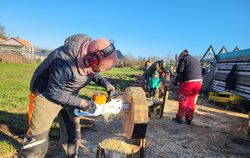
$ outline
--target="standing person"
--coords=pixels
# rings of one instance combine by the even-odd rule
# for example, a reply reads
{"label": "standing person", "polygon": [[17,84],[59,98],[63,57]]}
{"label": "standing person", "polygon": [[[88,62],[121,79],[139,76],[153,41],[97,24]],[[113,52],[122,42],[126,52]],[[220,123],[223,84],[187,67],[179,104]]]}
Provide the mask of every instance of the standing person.
{"label": "standing person", "polygon": [[100,76],[99,72],[111,69],[116,63],[116,51],[114,45],[105,38],[93,40],[87,35],[78,34],[69,37],[65,40],[64,45],[56,49],[38,66],[33,75],[30,86],[30,104],[28,116],[28,120],[29,126],[26,138],[20,153],[20,157],[44,158],[47,152],[49,140],[49,132],[54,118],[58,115],[60,127],[60,142],[63,146],[65,157],[72,157],[76,158],[78,155],[78,149],[81,144],[80,118],[75,116],[73,112],[76,107],[82,110],[87,110],[92,107],[91,101],[85,100],[78,96],[80,90],[92,81],[96,83],[97,85],[106,87],[107,90],[114,93],[115,89],[108,81],[108,80]]}
{"label": "standing person", "polygon": [[144,69],[145,72],[152,64],[152,62],[151,58],[147,58],[149,59],[145,62]]}
{"label": "standing person", "polygon": [[160,79],[158,71],[155,71],[152,77],[149,78],[149,97],[153,97],[158,98],[159,91],[160,85]]}
{"label": "standing person", "polygon": [[149,59],[145,62],[143,69],[144,73],[143,71],[143,76],[145,79],[146,81],[147,77],[146,73],[145,73],[148,68],[152,65],[152,61],[151,58],[147,58]]}
{"label": "standing person", "polygon": [[[147,69],[145,73],[147,77],[146,82],[146,88],[148,91],[148,86],[150,76],[151,77],[153,77],[153,73],[154,75],[155,71],[158,71],[158,73],[162,73],[164,72],[165,73],[167,72],[166,68],[164,66],[164,61],[162,60],[158,61],[157,61],[154,63]],[[159,74],[160,76],[161,78],[161,75]]]}
{"label": "standing person", "polygon": [[208,74],[208,68],[207,64],[203,63],[202,62],[201,67],[202,78],[205,78]]}
{"label": "standing person", "polygon": [[147,69],[145,73],[150,77],[152,77],[155,72],[155,71],[162,72],[166,73],[167,71],[165,67],[164,66],[164,61],[162,60],[158,60],[160,61],[157,61],[154,63]]}
{"label": "standing person", "polygon": [[176,118],[172,119],[178,123],[182,123],[182,118],[183,120],[184,116],[187,124],[191,124],[191,122],[194,116],[195,104],[195,99],[199,92],[201,88],[202,84],[202,79],[200,62],[189,54],[188,50],[185,49],[182,53],[182,56],[180,57],[177,69],[177,80],[178,78],[180,82],[179,93],[180,95],[179,100],[179,107],[177,115],[176,113]]}

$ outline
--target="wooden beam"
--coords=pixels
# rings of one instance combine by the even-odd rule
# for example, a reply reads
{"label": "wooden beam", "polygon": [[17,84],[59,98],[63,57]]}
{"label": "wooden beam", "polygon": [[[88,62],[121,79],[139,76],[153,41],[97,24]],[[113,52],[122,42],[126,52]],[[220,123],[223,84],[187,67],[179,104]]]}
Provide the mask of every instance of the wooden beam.
{"label": "wooden beam", "polygon": [[240,50],[240,49],[236,46],[233,51],[234,52],[236,52]]}
{"label": "wooden beam", "polygon": [[226,48],[223,46],[219,52],[218,53],[218,54],[222,54],[228,52]]}
{"label": "wooden beam", "polygon": [[215,58],[215,54],[216,55],[214,50],[212,46],[213,45],[210,45],[205,53],[201,59],[200,62],[202,62],[206,55],[211,51],[213,54]]}

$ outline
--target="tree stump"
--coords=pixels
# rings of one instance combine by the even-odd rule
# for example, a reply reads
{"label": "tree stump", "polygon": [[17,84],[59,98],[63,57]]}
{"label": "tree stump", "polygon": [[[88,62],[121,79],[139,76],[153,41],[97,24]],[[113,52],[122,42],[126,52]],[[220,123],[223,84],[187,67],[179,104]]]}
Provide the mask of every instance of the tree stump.
{"label": "tree stump", "polygon": [[126,138],[131,139],[141,139],[145,138],[148,120],[148,103],[144,90],[140,87],[127,87],[123,95],[123,103],[131,104],[130,105],[130,109],[124,110],[121,115],[124,132]]}
{"label": "tree stump", "polygon": [[96,158],[140,158],[140,147],[138,146],[126,143],[123,141],[112,139],[107,139],[99,143],[96,155]]}

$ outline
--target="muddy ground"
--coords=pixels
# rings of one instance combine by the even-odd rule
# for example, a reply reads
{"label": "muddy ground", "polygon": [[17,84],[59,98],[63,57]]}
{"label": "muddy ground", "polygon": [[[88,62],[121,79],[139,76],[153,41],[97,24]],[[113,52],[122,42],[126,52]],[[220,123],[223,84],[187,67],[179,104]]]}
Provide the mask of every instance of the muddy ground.
{"label": "muddy ground", "polygon": [[[250,139],[247,135],[248,115],[230,110],[225,109],[225,108],[206,103],[197,106],[194,119],[192,125],[182,124],[177,124],[171,120],[176,114],[178,106],[178,102],[174,100],[169,100],[165,112],[164,116],[161,120],[157,115],[152,115],[148,124],[146,140],[145,158],[184,157],[250,157]],[[86,141],[86,146],[89,152],[85,150],[80,149],[80,157],[89,158],[95,158],[96,148],[98,143],[107,138],[114,138],[124,140],[121,123],[119,117],[118,117],[107,124],[101,119],[95,119],[87,121],[92,128],[87,127],[83,128],[82,136]],[[53,142],[50,147],[50,151],[47,157],[61,157],[61,152],[58,148],[57,143]]]}

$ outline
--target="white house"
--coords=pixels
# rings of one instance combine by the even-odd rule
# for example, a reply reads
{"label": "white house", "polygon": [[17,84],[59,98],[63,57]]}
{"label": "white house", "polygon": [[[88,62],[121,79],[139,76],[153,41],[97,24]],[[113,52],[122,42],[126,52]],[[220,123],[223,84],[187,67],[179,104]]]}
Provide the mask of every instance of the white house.
{"label": "white house", "polygon": [[35,50],[31,43],[23,39],[18,38],[20,37],[14,38],[16,37],[12,37],[4,41],[1,41],[0,44],[0,52],[5,52],[22,53],[33,53]]}

